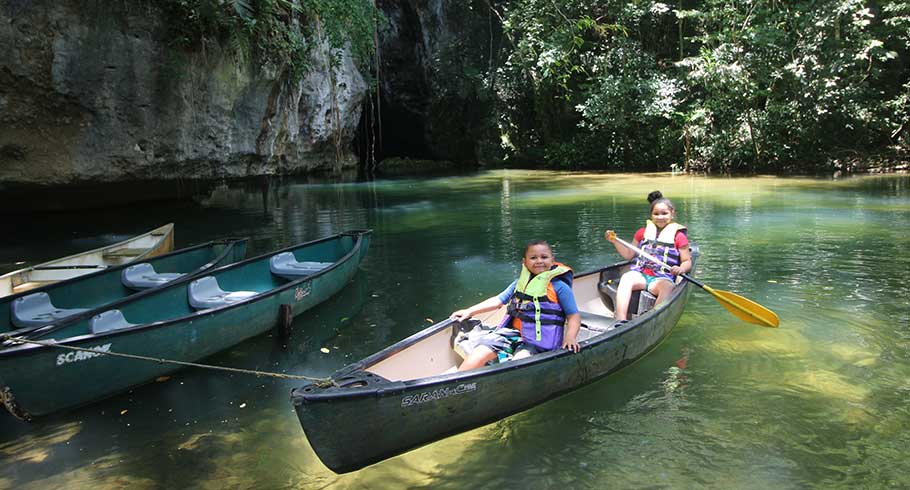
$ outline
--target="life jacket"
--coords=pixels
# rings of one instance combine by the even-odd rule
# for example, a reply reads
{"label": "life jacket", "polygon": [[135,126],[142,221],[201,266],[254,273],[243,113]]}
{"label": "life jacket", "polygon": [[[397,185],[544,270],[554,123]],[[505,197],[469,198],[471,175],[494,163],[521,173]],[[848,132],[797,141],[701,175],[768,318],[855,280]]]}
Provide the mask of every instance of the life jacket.
{"label": "life jacket", "polygon": [[552,281],[559,280],[571,286],[573,275],[572,268],[557,262],[554,267],[533,277],[528,269],[522,263],[522,270],[516,284],[515,291],[507,306],[507,315],[500,324],[500,328],[505,327],[512,323],[512,327],[520,331],[523,341],[544,350],[553,350],[561,346],[566,315],[558,300]]}
{"label": "life jacket", "polygon": [[[671,267],[681,265],[680,253],[675,244],[675,237],[678,231],[686,230],[686,227],[677,223],[669,223],[658,233],[656,226],[651,220],[647,220],[644,236],[638,247],[659,259]],[[673,280],[676,278],[667,269],[651,262],[643,257],[639,256],[634,261],[631,269],[638,271],[649,270],[657,277]]]}

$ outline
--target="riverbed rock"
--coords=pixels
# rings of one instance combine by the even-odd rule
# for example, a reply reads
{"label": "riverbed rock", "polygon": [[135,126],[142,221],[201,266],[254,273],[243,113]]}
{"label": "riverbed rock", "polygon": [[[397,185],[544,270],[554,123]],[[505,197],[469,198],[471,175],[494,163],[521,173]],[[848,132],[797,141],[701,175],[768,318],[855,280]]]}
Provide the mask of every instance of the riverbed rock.
{"label": "riverbed rock", "polygon": [[175,46],[158,5],[152,1],[96,2],[81,0],[7,0],[0,4],[0,92],[0,183],[56,184],[154,179],[243,177],[254,175],[287,174],[354,166],[356,159],[350,150],[367,86],[346,50],[334,70],[323,67],[324,53],[315,57],[313,70],[300,81],[292,81],[283,73],[261,69],[256,60],[238,56],[225,46],[210,45],[204,50],[187,50]]}

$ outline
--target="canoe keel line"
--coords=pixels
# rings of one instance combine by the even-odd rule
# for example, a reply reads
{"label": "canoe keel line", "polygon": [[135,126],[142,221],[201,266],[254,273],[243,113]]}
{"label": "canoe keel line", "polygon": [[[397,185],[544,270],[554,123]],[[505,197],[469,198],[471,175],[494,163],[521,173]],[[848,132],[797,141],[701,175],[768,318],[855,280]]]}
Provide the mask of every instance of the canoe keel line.
{"label": "canoe keel line", "polygon": [[[327,467],[338,474],[353,471],[449,436],[484,425],[533,407],[602,378],[630,364],[645,355],[667,337],[683,313],[691,287],[687,281],[679,283],[667,301],[653,309],[642,293],[635,293],[630,310],[632,318],[627,324],[616,324],[613,318],[615,288],[622,273],[629,269],[628,261],[576,276],[573,287],[582,317],[583,328],[579,334],[580,352],[558,350],[462,372],[454,371],[464,358],[454,345],[479,323],[476,319],[460,322],[442,321],[358,362],[344,367],[332,375],[332,383],[306,385],[292,391],[291,398],[302,427],[315,453]],[[504,309],[484,323],[495,325],[504,313]]]}

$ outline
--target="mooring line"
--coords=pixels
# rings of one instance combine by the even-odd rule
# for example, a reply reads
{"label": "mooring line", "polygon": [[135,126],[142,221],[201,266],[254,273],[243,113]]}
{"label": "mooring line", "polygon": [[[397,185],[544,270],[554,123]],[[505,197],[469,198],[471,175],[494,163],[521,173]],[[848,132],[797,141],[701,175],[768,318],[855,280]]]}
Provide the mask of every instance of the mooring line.
{"label": "mooring line", "polygon": [[254,370],[189,362],[163,358],[159,358],[109,351],[103,351],[73,346],[59,344],[53,341],[42,341],[11,336],[7,334],[0,334],[0,340],[6,341],[8,340],[18,344],[33,344],[69,350],[87,352],[96,355],[107,355],[117,357],[154,362],[161,364],[173,364],[183,366],[224,371],[285,379],[297,379],[313,381],[320,386],[327,386],[335,383],[329,378],[321,378],[303,375],[298,375]]}

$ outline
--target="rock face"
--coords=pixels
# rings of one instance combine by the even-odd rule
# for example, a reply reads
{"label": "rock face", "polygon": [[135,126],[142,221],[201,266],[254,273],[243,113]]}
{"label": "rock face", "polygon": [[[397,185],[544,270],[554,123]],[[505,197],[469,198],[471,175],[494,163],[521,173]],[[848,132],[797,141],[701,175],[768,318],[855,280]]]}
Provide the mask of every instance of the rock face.
{"label": "rock face", "polygon": [[0,133],[0,182],[42,184],[176,178],[211,178],[296,173],[354,165],[355,159],[350,150],[367,86],[347,53],[335,69],[314,69],[308,77],[295,83],[280,74],[262,72],[253,60],[244,63],[227,51],[187,52],[171,47],[163,17],[153,1],[108,2],[84,0],[0,0]]}
{"label": "rock face", "polygon": [[487,0],[448,1],[444,0],[381,0],[376,3],[388,21],[380,26],[378,59],[381,96],[382,143],[384,156],[469,162],[483,160],[482,149],[484,140],[496,139],[495,128],[488,123],[493,107],[490,86],[491,57],[495,61],[501,38],[501,27]]}

